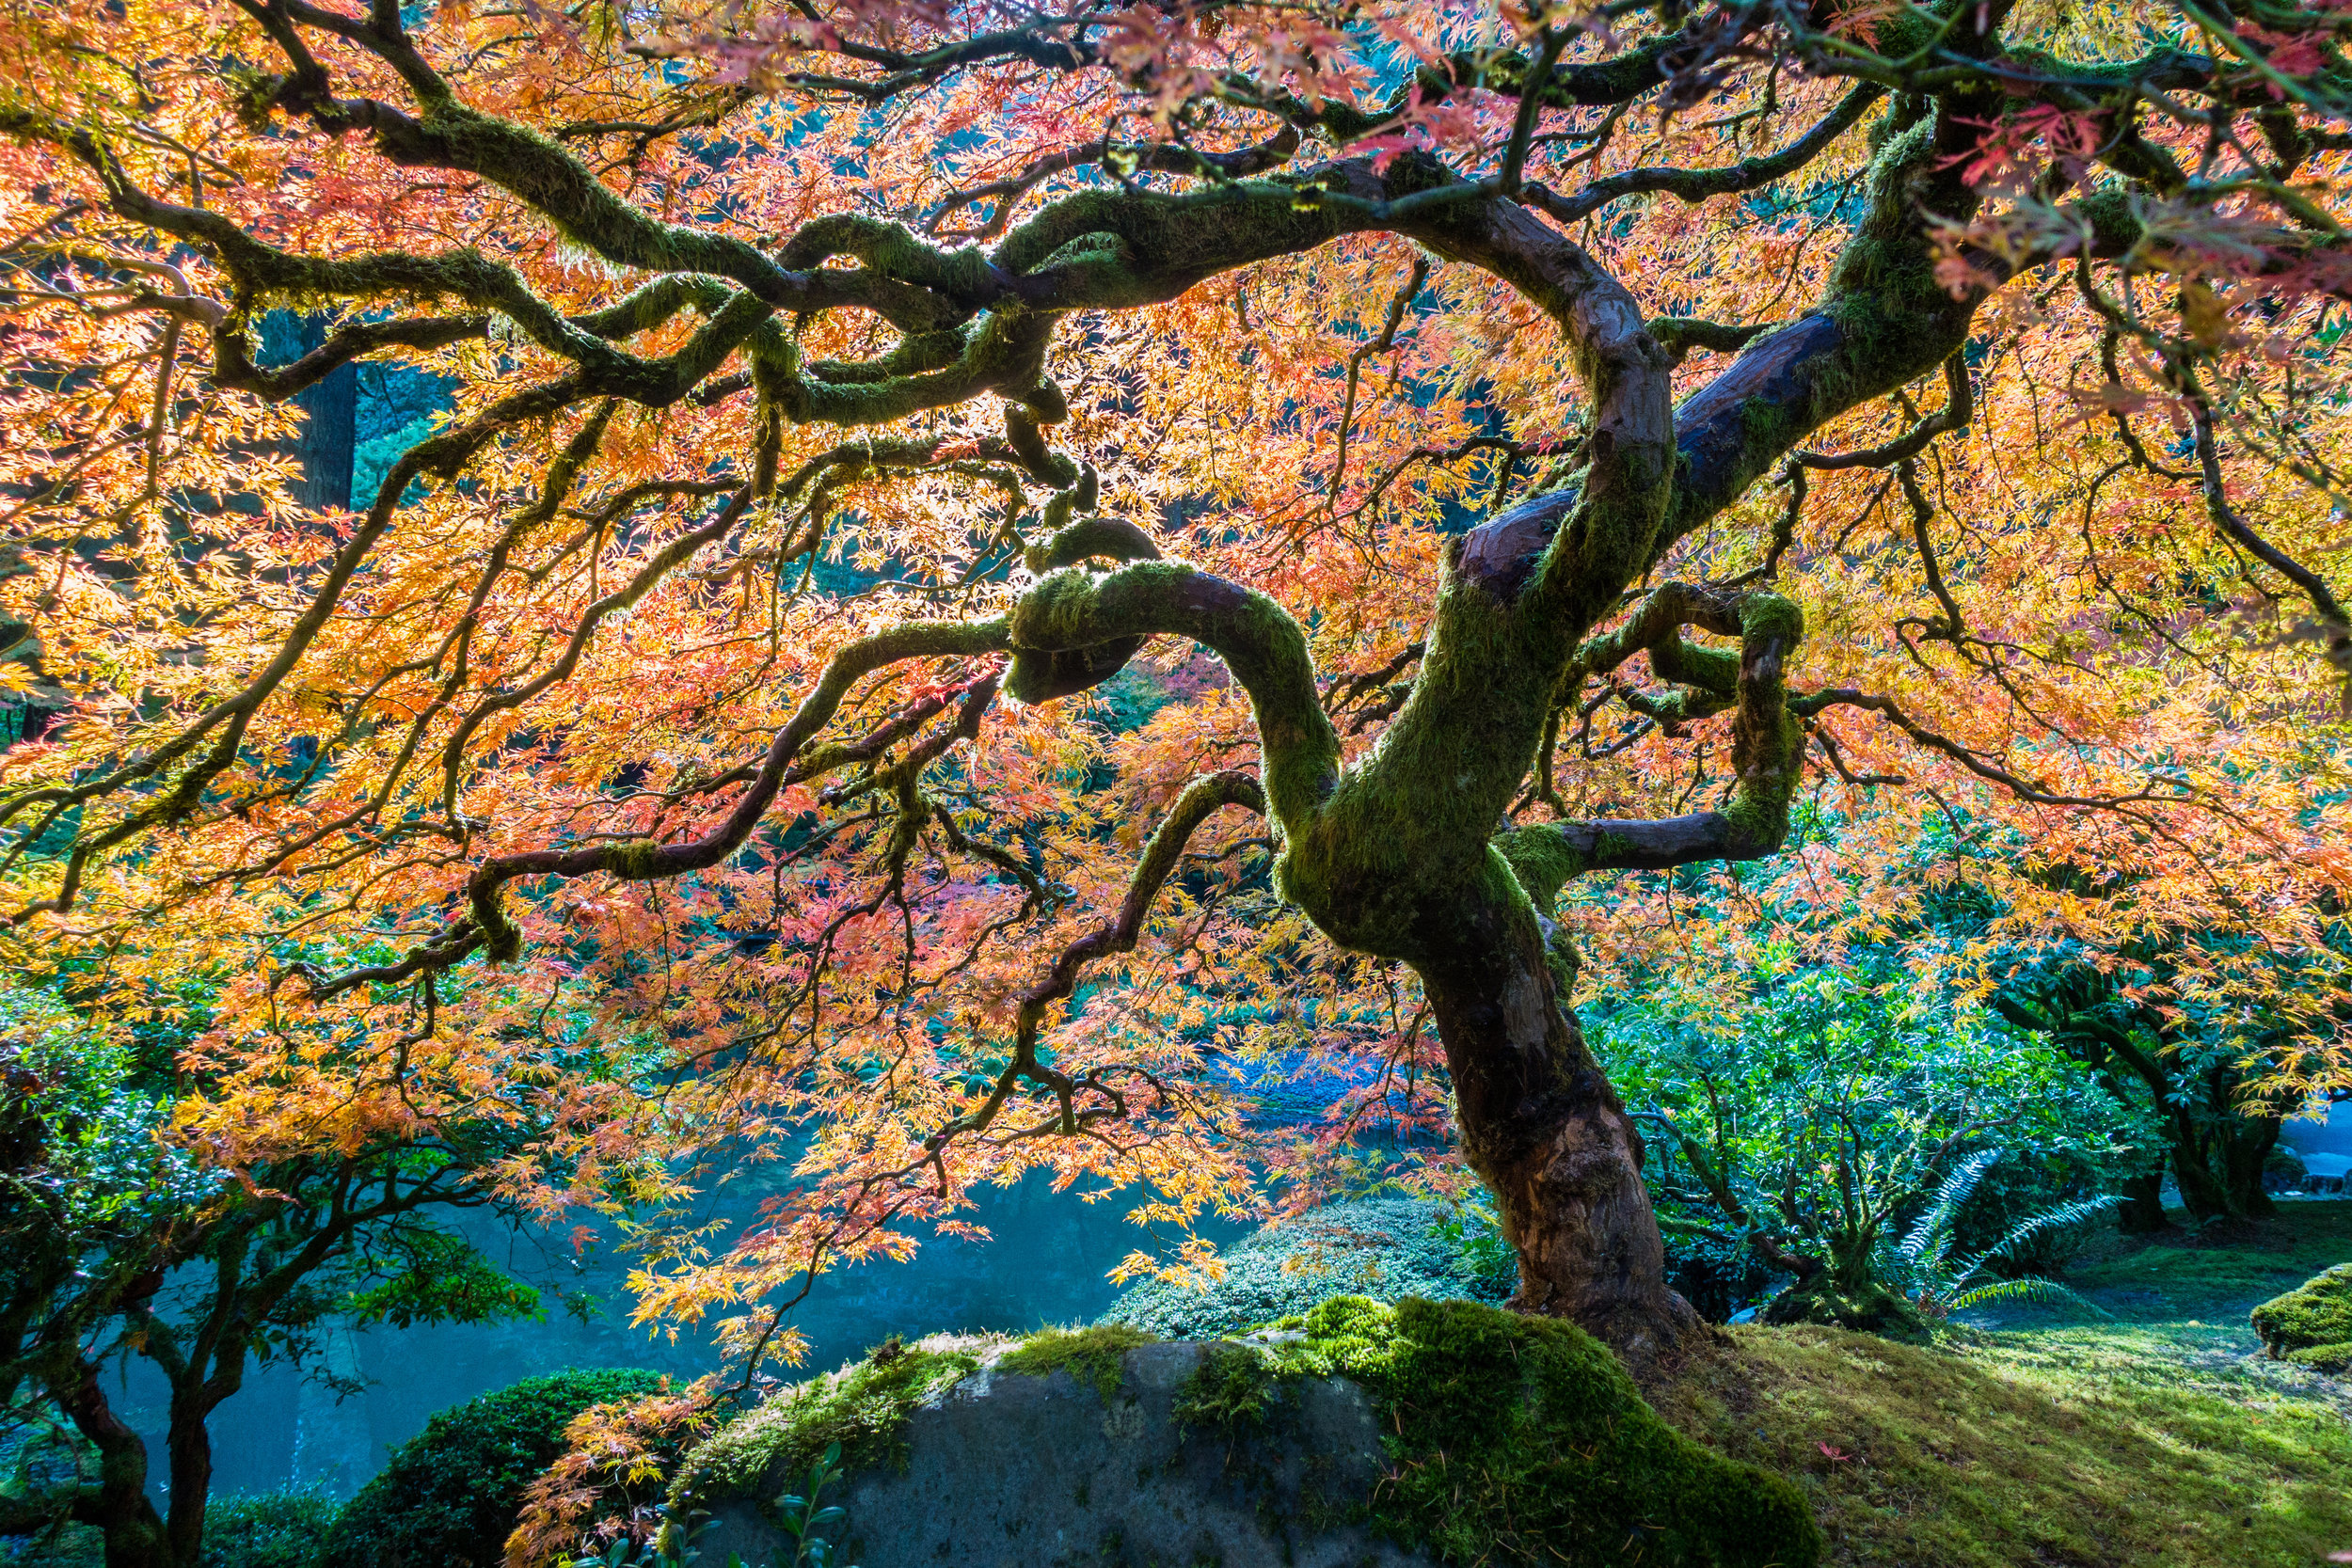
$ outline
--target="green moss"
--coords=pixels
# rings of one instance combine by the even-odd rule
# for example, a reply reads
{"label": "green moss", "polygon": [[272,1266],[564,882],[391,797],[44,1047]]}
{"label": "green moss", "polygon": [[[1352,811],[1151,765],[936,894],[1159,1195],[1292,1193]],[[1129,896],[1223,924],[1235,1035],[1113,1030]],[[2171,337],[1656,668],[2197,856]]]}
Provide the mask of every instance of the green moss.
{"label": "green moss", "polygon": [[1137,1346],[1157,1342],[1157,1336],[1126,1323],[1104,1323],[1074,1330],[1048,1329],[1034,1336],[1002,1356],[995,1364],[996,1370],[1042,1377],[1058,1370],[1067,1370],[1076,1381],[1088,1385],[1106,1401],[1120,1387],[1124,1354]]}
{"label": "green moss", "polygon": [[1753,640],[1777,636],[1792,644],[1803,639],[1804,632],[1803,610],[1796,602],[1781,594],[1756,590],[1745,595],[1740,604],[1740,613],[1743,638]]}
{"label": "green moss", "polygon": [[2287,1354],[2284,1360],[2333,1376],[2352,1376],[2352,1339],[2344,1342],[2302,1347]]}
{"label": "green moss", "polygon": [[2274,1359],[2313,1346],[2340,1347],[2352,1340],[2352,1262],[2331,1268],[2296,1289],[2263,1303],[2252,1309],[2249,1320]]}
{"label": "green moss", "polygon": [[1255,1420],[1282,1381],[1308,1376],[1343,1375],[1373,1397],[1392,1467],[1361,1515],[1382,1532],[1454,1563],[1772,1565],[1794,1568],[1820,1560],[1822,1542],[1797,1490],[1786,1481],[1713,1454],[1671,1430],[1646,1406],[1613,1355],[1577,1327],[1465,1302],[1402,1301],[1391,1307],[1361,1298],[1339,1298],[1278,1325],[1263,1348],[1238,1347],[1212,1355],[1180,1394],[1179,1411],[1229,1424]]}
{"label": "green moss", "polygon": [[1328,935],[1348,947],[1419,963],[1459,936],[1467,910],[1527,906],[1527,897],[1502,854],[1488,844],[1536,754],[1555,682],[1575,620],[1518,611],[1448,564],[1422,671],[1404,706],[1371,756],[1338,780],[1316,821],[1293,832],[1277,870],[1279,887]]}
{"label": "green moss", "polygon": [[[1498,835],[1494,843],[1537,911],[1549,916],[1556,906],[1557,896],[1565,884],[1590,868],[1590,859],[1577,849],[1564,833],[1546,825],[1529,829],[1513,829]],[[1602,856],[1612,852],[1611,840],[1618,835],[1602,833],[1596,847]]]}
{"label": "green moss", "polygon": [[978,1356],[966,1348],[905,1347],[893,1338],[861,1361],[780,1395],[727,1425],[688,1454],[671,1496],[672,1512],[727,1497],[756,1496],[771,1474],[802,1474],[834,1443],[841,1445],[840,1463],[845,1471],[886,1464],[902,1468],[909,1458],[901,1429],[912,1411],[946,1391],[981,1365]]}
{"label": "green moss", "polygon": [[2069,1281],[2081,1291],[2113,1293],[2113,1303],[2136,1313],[2244,1321],[2248,1306],[2287,1291],[2352,1256],[2352,1202],[2322,1200],[2280,1205],[2278,1214],[2265,1222],[2196,1227],[2185,1213],[2173,1212],[2180,1229],[2150,1237],[2110,1240],[2102,1250],[2069,1265]]}
{"label": "green moss", "polygon": [[2352,1430],[2338,1408],[2283,1389],[2279,1370],[2234,1355],[2183,1356],[2181,1349],[2145,1328],[2107,1323],[2029,1333],[1947,1333],[1933,1346],[1911,1346],[1827,1327],[1734,1328],[1725,1350],[1694,1362],[1656,1396],[1661,1416],[1713,1449],[1792,1478],[1833,1543],[1829,1560],[1845,1568],[2012,1568],[2025,1563],[2066,1563],[2072,1568],[2303,1568],[2352,1544]]}
{"label": "green moss", "polygon": [[644,879],[660,875],[663,860],[660,844],[652,838],[608,846],[605,851],[609,874],[620,879]]}
{"label": "green moss", "polygon": [[1262,1424],[1268,1401],[1279,1382],[1274,1362],[1262,1351],[1249,1345],[1221,1345],[1211,1348],[1200,1365],[1180,1389],[1172,1410],[1177,1420],[1184,1425],[1217,1428]]}

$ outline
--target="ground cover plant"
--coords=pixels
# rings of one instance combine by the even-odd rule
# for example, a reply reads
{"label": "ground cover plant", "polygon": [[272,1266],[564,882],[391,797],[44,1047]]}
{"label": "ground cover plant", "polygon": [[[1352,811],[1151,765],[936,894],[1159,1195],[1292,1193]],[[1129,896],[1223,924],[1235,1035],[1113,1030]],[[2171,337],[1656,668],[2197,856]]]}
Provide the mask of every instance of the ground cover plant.
{"label": "ground cover plant", "polygon": [[1782,1329],[1736,1329],[1730,1352],[1661,1402],[1669,1419],[1731,1455],[1797,1478],[1830,1540],[1825,1562],[1931,1568],[1998,1568],[2038,1560],[2177,1568],[2226,1562],[2258,1568],[2307,1568],[2352,1544],[2352,1511],[2339,1481],[2352,1446],[2343,1405],[2252,1386],[2238,1375],[2185,1376],[2180,1361],[2135,1337],[2092,1329],[1924,1347],[1817,1324]]}
{"label": "ground cover plant", "polygon": [[2107,1315],[2092,1317],[2067,1304],[2010,1307],[1914,1345],[1824,1326],[1736,1330],[1726,1356],[1702,1362],[1657,1401],[1662,1415],[1697,1437],[1798,1479],[1830,1538],[1829,1561],[1959,1568],[2050,1559],[2102,1565],[2234,1563],[2299,1568],[2352,1548],[2352,1503],[2336,1481],[2352,1441],[2352,1384],[2267,1357],[2248,1314],[2318,1259],[2352,1250],[2352,1202],[2280,1203],[2275,1221],[2188,1230],[2176,1209],[2171,1234],[2110,1239],[2069,1268],[2067,1279]]}
{"label": "ground cover plant", "polygon": [[[192,1413],[326,1316],[530,1309],[405,1206],[445,1201],[624,1223],[645,1323],[721,1322],[736,1387],[800,1354],[789,1313],[819,1272],[970,1231],[969,1194],[1037,1169],[1158,1229],[1132,1271],[1214,1272],[1192,1224],[1387,1179],[1489,1206],[1516,1262],[1518,1309],[1579,1323],[1646,1373],[1703,1332],[1670,1281],[1641,1126],[1570,1004],[1671,996],[1786,951],[1836,967],[1928,929],[1965,852],[1976,913],[1932,983],[1980,991],[2041,957],[2113,979],[2044,1033],[2114,1005],[2175,1064],[2190,1034],[2235,1074],[2198,1135],[2344,1081],[2344,473],[2346,28],[2343,7],[2053,4],[1494,6],[1450,0],[1030,8],[990,1],[7,0],[0,8],[0,237],[9,440],[0,443],[0,657],[13,738],[0,781],[0,959],[110,1030],[201,976],[202,1020],[155,1061],[137,1149],[177,1182],[128,1188],[145,1221],[86,1279],[68,1247],[0,1321],[8,1407],[61,1410],[106,1465],[70,1499],[119,1568],[188,1568],[203,1550],[204,1450],[183,1429],[158,1467],[101,1393],[113,1361],[167,1351]],[[13,1204],[113,1190],[54,1161],[57,1123],[9,1137]],[[1340,1088],[1325,1116],[1276,1126],[1252,1116],[1268,1063]],[[198,1259],[234,1276],[174,1335],[150,1307]],[[701,1200],[763,1163],[774,1195],[748,1223],[710,1232]],[[2222,1214],[2248,1213],[2245,1148],[2217,1148]],[[1899,1231],[1900,1198],[1830,1229]]]}

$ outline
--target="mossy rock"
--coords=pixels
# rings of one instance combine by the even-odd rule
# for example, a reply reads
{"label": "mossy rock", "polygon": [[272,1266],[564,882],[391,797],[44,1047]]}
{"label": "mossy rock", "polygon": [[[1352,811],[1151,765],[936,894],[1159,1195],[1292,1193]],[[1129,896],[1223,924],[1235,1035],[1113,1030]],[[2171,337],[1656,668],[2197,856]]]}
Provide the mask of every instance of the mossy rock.
{"label": "mossy rock", "polygon": [[2337,1377],[2352,1377],[2352,1340],[2330,1344],[2308,1346],[2288,1352],[2284,1358],[2287,1362]]}
{"label": "mossy rock", "polygon": [[[1824,1544],[1801,1493],[1788,1481],[1727,1460],[1671,1430],[1645,1402],[1614,1355],[1576,1326],[1466,1302],[1401,1301],[1391,1307],[1359,1298],[1339,1298],[1271,1331],[1263,1374],[1278,1379],[1337,1373],[1364,1386],[1379,1412],[1393,1472],[1369,1509],[1381,1529],[1450,1563],[1640,1563],[1795,1568],[1819,1561]],[[1245,1368],[1228,1356],[1193,1394],[1198,1402],[1245,1406]]]}
{"label": "mossy rock", "polygon": [[1676,1433],[1649,1410],[1612,1354],[1575,1327],[1462,1301],[1387,1303],[1340,1297],[1237,1342],[1167,1342],[1118,1324],[1021,1340],[943,1337],[900,1346],[786,1394],[731,1424],[686,1459],[671,1507],[709,1512],[713,1529],[697,1543],[707,1560],[788,1560],[780,1499],[803,1492],[810,1463],[840,1442],[847,1478],[823,1499],[848,1512],[835,1532],[847,1561],[989,1565],[1007,1560],[1062,1564],[1288,1563],[1296,1568],[1420,1568],[1446,1564],[1643,1564],[1645,1568],[1806,1568],[1823,1550],[1806,1504],[1791,1483],[1723,1458]]}
{"label": "mossy rock", "polygon": [[2331,1268],[2297,1288],[2253,1307],[2249,1320],[2273,1358],[2290,1358],[2294,1353],[2318,1347],[2341,1347],[2352,1341],[2352,1262]]}

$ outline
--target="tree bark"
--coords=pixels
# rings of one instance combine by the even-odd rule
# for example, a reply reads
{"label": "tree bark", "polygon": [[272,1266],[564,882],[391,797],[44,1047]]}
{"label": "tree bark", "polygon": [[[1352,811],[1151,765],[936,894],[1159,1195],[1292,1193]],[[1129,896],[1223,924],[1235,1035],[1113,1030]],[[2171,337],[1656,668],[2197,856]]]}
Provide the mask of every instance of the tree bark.
{"label": "tree bark", "polygon": [[2124,1179],[2119,1185],[2123,1201],[2117,1210],[2118,1228],[2128,1235],[2154,1234],[2174,1228],[2165,1212],[2161,1196],[2164,1162],[2160,1159],[2154,1168],[2140,1175]]}
{"label": "tree bark", "polygon": [[1513,1305],[1522,1310],[1568,1318],[1613,1347],[1636,1369],[1646,1367],[1702,1326],[1695,1311],[1665,1283],[1662,1239],[1643,1176],[1643,1141],[1559,997],[1542,937],[1524,899],[1484,887],[1458,906],[1452,941],[1436,940],[1417,966],[1446,1051],[1464,1156],[1495,1196],[1502,1228],[1519,1257],[1520,1282]]}
{"label": "tree bark", "polygon": [[[295,396],[307,415],[296,448],[301,472],[294,495],[307,507],[323,510],[348,510],[351,504],[356,447],[357,365],[346,362]],[[307,315],[300,325],[300,342],[305,353],[323,345],[326,337],[324,318]]]}
{"label": "tree bark", "polygon": [[103,1530],[105,1568],[174,1568],[161,1518],[145,1493],[149,1464],[145,1442],[114,1413],[99,1383],[99,1369],[86,1362],[76,1364],[71,1382],[52,1385],[51,1392],[80,1432],[99,1452],[99,1486],[76,1504],[75,1517]]}
{"label": "tree bark", "polygon": [[191,1388],[174,1387],[166,1443],[171,1494],[163,1531],[172,1562],[191,1566],[199,1560],[214,1465],[207,1422],[210,1414],[235,1387],[219,1390],[192,1375],[187,1381],[199,1385]]}

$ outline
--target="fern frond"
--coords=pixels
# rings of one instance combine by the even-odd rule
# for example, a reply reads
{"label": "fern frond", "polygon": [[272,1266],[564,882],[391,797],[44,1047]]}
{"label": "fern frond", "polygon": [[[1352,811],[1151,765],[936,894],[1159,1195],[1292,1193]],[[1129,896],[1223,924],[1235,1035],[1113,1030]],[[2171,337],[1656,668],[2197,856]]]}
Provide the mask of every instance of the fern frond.
{"label": "fern frond", "polygon": [[2110,1313],[2069,1288],[2042,1276],[2027,1276],[2022,1278],[1991,1282],[1959,1293],[1945,1304],[1947,1311],[1958,1311],[1994,1302],[2008,1300],[2027,1300],[2061,1303],[2074,1306],[2100,1317],[2112,1317]]}
{"label": "fern frond", "polygon": [[2124,1201],[2120,1195],[2102,1195],[2092,1198],[2069,1202],[2040,1212],[2022,1222],[1983,1256],[1985,1259],[1999,1256],[2010,1256],[2013,1250],[2040,1232],[2080,1223],[2112,1208]]}
{"label": "fern frond", "polygon": [[1974,1191],[1987,1169],[1999,1158],[2001,1151],[1994,1148],[1971,1156],[1947,1177],[1927,1210],[1897,1249],[1913,1264],[1938,1262],[1949,1245],[1951,1225],[1959,1208]]}

